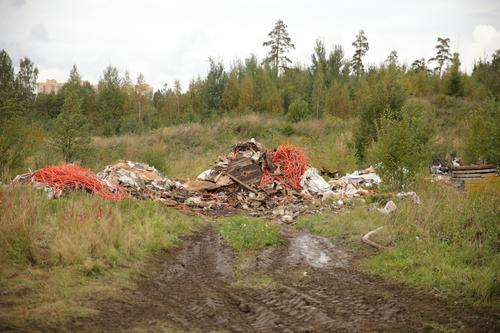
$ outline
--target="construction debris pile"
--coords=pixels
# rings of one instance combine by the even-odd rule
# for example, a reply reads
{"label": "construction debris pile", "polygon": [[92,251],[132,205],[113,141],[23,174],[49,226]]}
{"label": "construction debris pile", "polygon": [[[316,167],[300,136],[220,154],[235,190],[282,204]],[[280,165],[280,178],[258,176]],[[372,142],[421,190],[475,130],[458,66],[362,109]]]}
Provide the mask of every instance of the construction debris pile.
{"label": "construction debris pile", "polygon": [[344,199],[372,194],[382,181],[372,168],[355,172],[327,182],[320,174],[317,169],[311,166],[304,150],[292,145],[283,145],[273,150],[269,150],[252,138],[251,140],[234,145],[228,154],[219,157],[211,168],[201,173],[196,179],[183,182],[170,180],[153,167],[145,164],[128,161],[119,161],[113,165],[106,166],[103,171],[95,175],[78,165],[51,166],[17,177],[14,182],[28,182],[47,189],[51,197],[59,197],[64,190],[84,189],[111,200],[119,200],[127,198],[158,200],[170,206],[194,212],[212,215],[229,215],[244,211],[249,215],[275,218],[287,223],[291,222],[300,214],[306,212],[318,212],[320,200],[333,197],[332,202],[342,206]]}
{"label": "construction debris pile", "polygon": [[78,190],[82,189],[100,196],[109,200],[120,200],[125,198],[125,194],[115,189],[111,190],[94,174],[90,171],[80,166],[73,164],[58,166],[51,166],[40,169],[34,172],[18,175],[13,181],[13,183],[24,182],[28,182],[39,188],[43,188],[48,194],[49,198],[57,198],[61,196],[64,190]]}
{"label": "construction debris pile", "polygon": [[170,180],[164,176],[157,170],[153,167],[146,164],[121,160],[113,165],[106,166],[103,171],[96,175],[107,187],[111,192],[118,193],[126,193],[130,196],[139,199],[164,199],[174,197],[178,199],[184,199],[189,195],[183,188],[181,183]]}
{"label": "construction debris pile", "polygon": [[195,181],[185,182],[184,187],[194,195],[187,204],[208,210],[216,206],[221,211],[220,203],[225,203],[226,211],[237,210],[245,210],[249,215],[258,216],[278,217],[285,221],[291,221],[299,214],[307,209],[307,202],[313,201],[311,197],[302,193],[301,178],[308,166],[308,160],[303,150],[292,145],[284,145],[273,151],[269,151],[260,143],[252,139],[248,141],[236,144],[227,155],[219,157],[212,168],[201,173]]}

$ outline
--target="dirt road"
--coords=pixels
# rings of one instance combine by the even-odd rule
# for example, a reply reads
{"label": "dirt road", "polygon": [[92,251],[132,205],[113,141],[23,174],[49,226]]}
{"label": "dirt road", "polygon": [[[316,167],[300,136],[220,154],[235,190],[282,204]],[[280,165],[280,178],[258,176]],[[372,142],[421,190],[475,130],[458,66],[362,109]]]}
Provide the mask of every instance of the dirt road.
{"label": "dirt road", "polygon": [[121,332],[125,331],[156,332],[168,325],[181,331],[275,332],[404,332],[425,331],[492,332],[499,328],[500,320],[499,316],[488,311],[459,305],[452,305],[437,297],[360,273],[355,267],[355,260],[352,255],[324,238],[289,229],[282,230],[283,245],[276,249],[265,249],[254,260],[252,270],[271,278],[274,286],[267,288],[241,288],[231,284],[236,278],[232,268],[236,257],[217,232],[211,228],[207,228],[186,241],[182,248],[160,256],[156,260],[157,269],[141,282],[137,290],[127,291],[126,297],[116,300],[108,300],[92,305],[101,311],[97,316],[74,321],[65,329],[69,331],[100,332]]}

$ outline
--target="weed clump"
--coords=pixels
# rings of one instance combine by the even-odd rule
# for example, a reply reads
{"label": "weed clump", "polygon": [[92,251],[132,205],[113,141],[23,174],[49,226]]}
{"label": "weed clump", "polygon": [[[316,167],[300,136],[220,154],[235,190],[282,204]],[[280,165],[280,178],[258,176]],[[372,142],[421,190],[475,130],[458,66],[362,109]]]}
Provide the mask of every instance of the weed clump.
{"label": "weed clump", "polygon": [[269,246],[274,246],[279,244],[279,240],[278,225],[271,222],[260,219],[243,216],[233,216],[235,217],[226,218],[221,220],[221,233],[230,246],[237,250],[257,250]]}

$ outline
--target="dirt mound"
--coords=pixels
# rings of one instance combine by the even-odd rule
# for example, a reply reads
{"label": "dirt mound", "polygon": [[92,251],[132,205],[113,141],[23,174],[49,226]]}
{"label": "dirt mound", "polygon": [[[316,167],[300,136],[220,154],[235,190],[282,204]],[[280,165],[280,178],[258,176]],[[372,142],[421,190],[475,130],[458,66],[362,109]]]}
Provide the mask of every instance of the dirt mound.
{"label": "dirt mound", "polygon": [[93,305],[101,312],[97,316],[74,321],[67,329],[71,331],[95,331],[120,332],[139,327],[155,332],[154,322],[168,322],[181,329],[192,331],[226,330],[232,332],[355,332],[376,331],[393,332],[448,329],[469,332],[480,332],[495,331],[500,323],[499,316],[473,308],[449,304],[436,297],[359,273],[354,267],[352,256],[341,248],[334,245],[325,238],[291,230],[284,230],[282,234],[285,244],[277,249],[266,249],[256,258],[254,270],[271,277],[276,282],[274,287],[266,289],[238,288],[231,284],[235,277],[232,271],[233,254],[216,231],[209,228],[188,240],[179,250],[158,257],[153,266],[159,268],[149,277],[141,282],[137,290],[128,291],[126,296],[117,300],[107,300]]}

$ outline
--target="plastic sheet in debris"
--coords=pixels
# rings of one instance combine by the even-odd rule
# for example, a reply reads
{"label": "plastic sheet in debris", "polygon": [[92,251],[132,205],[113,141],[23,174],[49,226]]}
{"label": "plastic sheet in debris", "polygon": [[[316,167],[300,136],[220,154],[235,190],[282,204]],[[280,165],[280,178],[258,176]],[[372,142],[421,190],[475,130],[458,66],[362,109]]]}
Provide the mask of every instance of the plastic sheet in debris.
{"label": "plastic sheet in debris", "polygon": [[300,183],[302,187],[308,194],[312,194],[323,195],[331,192],[332,186],[327,182],[325,180],[319,173],[317,169],[313,167],[309,167],[304,173],[301,178]]}
{"label": "plastic sheet in debris", "polygon": [[146,164],[130,161],[121,160],[114,164],[106,166],[103,171],[97,174],[97,177],[101,179],[110,189],[114,190],[119,189],[123,189],[127,192],[136,197],[149,196],[155,192],[159,193],[175,189],[182,188],[182,184],[178,182],[170,180],[164,176],[155,168]]}
{"label": "plastic sheet in debris", "polygon": [[342,180],[353,185],[357,186],[362,185],[366,187],[371,187],[374,185],[379,185],[383,180],[376,174],[374,169],[371,167],[361,171],[356,171],[350,174],[346,174],[346,175],[340,178]]}
{"label": "plastic sheet in debris", "polygon": [[197,176],[197,180],[206,181],[213,181],[217,175],[218,174],[215,170],[211,169],[209,169],[204,171]]}

